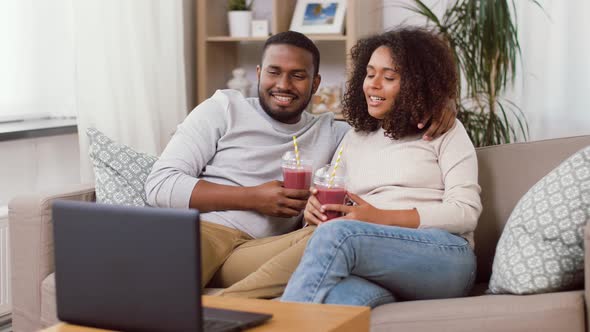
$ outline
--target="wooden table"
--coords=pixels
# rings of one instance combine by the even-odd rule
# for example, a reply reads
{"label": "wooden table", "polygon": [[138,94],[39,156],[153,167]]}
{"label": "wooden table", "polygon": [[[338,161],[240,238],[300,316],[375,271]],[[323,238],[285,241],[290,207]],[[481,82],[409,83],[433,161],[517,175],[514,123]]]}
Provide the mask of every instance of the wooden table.
{"label": "wooden table", "polygon": [[[318,304],[288,303],[275,301],[203,296],[203,305],[216,308],[240,310],[273,314],[273,318],[264,324],[247,331],[321,331],[356,332],[369,331],[370,313],[370,307],[342,306]],[[42,332],[104,332],[105,330],[61,323],[44,330]]]}

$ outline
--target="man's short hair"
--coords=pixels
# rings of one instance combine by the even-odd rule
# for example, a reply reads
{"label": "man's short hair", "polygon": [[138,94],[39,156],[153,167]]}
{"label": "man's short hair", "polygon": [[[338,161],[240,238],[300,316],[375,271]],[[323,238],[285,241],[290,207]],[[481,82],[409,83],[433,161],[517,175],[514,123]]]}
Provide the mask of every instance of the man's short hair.
{"label": "man's short hair", "polygon": [[265,43],[263,49],[263,57],[266,50],[270,45],[283,44],[291,45],[300,48],[304,49],[308,51],[312,54],[314,69],[314,76],[317,76],[319,72],[320,54],[318,49],[312,40],[303,34],[298,32],[292,31],[288,31],[284,32],[278,33],[268,38]]}

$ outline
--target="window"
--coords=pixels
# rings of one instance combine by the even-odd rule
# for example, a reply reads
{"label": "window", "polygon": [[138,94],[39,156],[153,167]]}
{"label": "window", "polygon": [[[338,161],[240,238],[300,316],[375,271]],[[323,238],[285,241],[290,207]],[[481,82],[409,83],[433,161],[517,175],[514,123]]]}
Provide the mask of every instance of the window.
{"label": "window", "polygon": [[49,1],[27,0],[1,0],[0,8],[0,122],[47,117],[75,116],[75,55],[72,4],[72,0],[55,0]]}

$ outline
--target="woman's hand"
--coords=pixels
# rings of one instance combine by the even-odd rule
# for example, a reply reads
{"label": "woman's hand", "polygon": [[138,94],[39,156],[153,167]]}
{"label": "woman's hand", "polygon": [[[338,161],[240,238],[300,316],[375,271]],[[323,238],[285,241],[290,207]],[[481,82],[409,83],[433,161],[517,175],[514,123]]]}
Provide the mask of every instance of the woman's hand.
{"label": "woman's hand", "polygon": [[341,212],[344,216],[331,220],[347,219],[368,222],[377,224],[413,228],[418,228],[420,224],[420,217],[416,209],[394,210],[383,210],[375,207],[365,201],[357,195],[350,193],[348,193],[349,198],[357,205],[352,206],[333,204],[324,205],[321,207],[322,211],[328,210]]}
{"label": "woman's hand", "polygon": [[320,207],[323,211],[327,210],[341,212],[343,217],[336,218],[331,220],[332,221],[342,219],[347,219],[356,220],[374,223],[379,223],[382,210],[376,208],[370,204],[365,201],[357,195],[349,192],[347,194],[350,200],[354,202],[357,205],[348,206],[350,205],[328,204],[324,205]]}
{"label": "woman's hand", "polygon": [[310,190],[310,195],[307,201],[304,212],[304,220],[309,224],[318,225],[325,221],[327,217],[323,212],[321,205],[319,201],[316,196],[317,190],[314,186]]}

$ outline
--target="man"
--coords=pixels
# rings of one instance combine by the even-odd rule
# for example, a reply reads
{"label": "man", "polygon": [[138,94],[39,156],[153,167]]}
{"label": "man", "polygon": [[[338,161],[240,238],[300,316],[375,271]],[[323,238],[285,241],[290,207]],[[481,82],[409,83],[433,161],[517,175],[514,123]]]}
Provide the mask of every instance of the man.
{"label": "man", "polygon": [[[201,210],[202,274],[202,285],[206,286],[217,272],[216,281],[217,286],[227,286],[241,280],[280,252],[304,240],[311,230],[300,228],[300,214],[305,206],[310,191],[283,188],[281,180],[280,158],[284,152],[293,149],[292,137],[296,135],[300,151],[313,159],[314,169],[329,163],[342,138],[349,129],[347,123],[334,121],[332,113],[317,116],[304,112],[321,81],[319,73],[319,51],[312,41],[300,33],[290,31],[271,36],[264,45],[261,65],[257,66],[258,86],[258,98],[244,98],[238,91],[218,90],[213,96],[196,107],[179,127],[146,181],[146,192],[149,203],[153,206],[197,209]],[[437,135],[449,129],[455,114],[451,109],[440,122],[446,125],[432,125],[427,134]]]}

